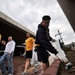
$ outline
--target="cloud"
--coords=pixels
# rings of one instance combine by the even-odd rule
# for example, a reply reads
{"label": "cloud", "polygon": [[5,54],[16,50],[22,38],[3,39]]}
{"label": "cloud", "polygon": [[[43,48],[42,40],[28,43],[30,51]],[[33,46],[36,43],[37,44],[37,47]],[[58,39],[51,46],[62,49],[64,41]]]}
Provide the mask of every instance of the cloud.
{"label": "cloud", "polygon": [[[6,14],[10,17],[23,25],[34,32],[36,32],[38,24],[41,22],[41,19],[43,15],[47,14],[51,16],[51,21],[49,29],[50,27],[50,33],[53,38],[55,38],[55,34],[59,33],[57,31],[57,30],[61,30],[59,31],[62,32],[62,36],[64,40],[65,43],[69,43],[70,42],[75,41],[74,38],[74,36],[75,38],[74,33],[68,21],[65,16],[56,0],[29,0],[31,1],[27,0],[6,0],[8,1],[4,0],[0,0],[0,11],[4,12]],[[59,36],[57,36],[56,39],[59,39]],[[70,35],[72,36],[69,36]]]}

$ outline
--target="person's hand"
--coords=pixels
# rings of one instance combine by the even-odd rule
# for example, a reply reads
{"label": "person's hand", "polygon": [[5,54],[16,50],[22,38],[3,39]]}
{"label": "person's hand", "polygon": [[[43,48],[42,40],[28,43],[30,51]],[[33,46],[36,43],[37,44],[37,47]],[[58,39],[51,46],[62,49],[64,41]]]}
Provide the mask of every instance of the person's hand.
{"label": "person's hand", "polygon": [[56,42],[56,40],[54,39],[52,39],[52,42]]}

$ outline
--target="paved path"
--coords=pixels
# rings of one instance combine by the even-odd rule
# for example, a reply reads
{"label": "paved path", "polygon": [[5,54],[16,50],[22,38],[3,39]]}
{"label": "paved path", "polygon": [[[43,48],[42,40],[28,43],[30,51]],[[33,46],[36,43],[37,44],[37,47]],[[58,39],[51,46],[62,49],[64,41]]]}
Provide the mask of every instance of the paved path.
{"label": "paved path", "polygon": [[[18,57],[14,57],[14,75],[21,75],[21,74],[23,71],[24,70],[25,58],[24,58],[20,56],[16,56]],[[33,66],[29,67],[28,71],[28,75],[40,75],[42,71],[41,66],[38,65],[37,68],[38,72],[36,74],[35,71],[35,67]]]}

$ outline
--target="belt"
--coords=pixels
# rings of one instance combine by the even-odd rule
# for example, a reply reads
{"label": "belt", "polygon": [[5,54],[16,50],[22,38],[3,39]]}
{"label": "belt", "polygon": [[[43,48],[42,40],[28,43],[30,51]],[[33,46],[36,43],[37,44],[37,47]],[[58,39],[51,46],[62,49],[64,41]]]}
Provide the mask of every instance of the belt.
{"label": "belt", "polygon": [[40,46],[40,44],[35,44],[35,46]]}

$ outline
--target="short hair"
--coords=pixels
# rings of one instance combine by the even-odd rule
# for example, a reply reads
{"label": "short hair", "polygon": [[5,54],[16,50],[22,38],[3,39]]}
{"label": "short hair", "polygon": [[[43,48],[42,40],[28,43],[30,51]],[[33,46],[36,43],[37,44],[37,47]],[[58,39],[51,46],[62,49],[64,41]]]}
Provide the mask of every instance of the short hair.
{"label": "short hair", "polygon": [[42,18],[42,20],[51,20],[51,17],[48,15],[44,15]]}

